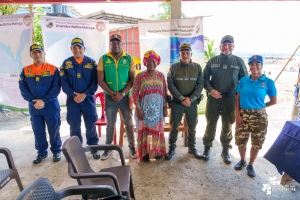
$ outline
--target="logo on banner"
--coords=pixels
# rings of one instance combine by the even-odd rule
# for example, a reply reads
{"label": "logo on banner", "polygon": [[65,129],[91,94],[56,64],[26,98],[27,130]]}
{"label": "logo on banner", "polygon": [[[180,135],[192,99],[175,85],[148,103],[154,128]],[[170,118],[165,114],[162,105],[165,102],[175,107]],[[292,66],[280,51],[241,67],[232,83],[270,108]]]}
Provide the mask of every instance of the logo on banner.
{"label": "logo on banner", "polygon": [[46,27],[51,28],[53,27],[53,23],[52,19],[48,18],[46,20]]}
{"label": "logo on banner", "polygon": [[105,23],[100,21],[101,22],[97,22],[96,25],[96,29],[101,32],[105,30],[106,28],[106,27]]}
{"label": "logo on banner", "polygon": [[24,15],[23,22],[26,26],[30,26],[32,22],[32,18],[28,15],[26,15],[25,17]]}

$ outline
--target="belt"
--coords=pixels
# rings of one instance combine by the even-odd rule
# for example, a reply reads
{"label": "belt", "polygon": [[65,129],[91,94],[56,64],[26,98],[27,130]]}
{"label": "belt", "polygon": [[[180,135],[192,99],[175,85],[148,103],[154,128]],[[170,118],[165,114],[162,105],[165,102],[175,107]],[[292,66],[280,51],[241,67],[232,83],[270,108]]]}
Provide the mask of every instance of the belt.
{"label": "belt", "polygon": [[222,99],[223,98],[227,98],[232,97],[236,95],[236,93],[234,92],[229,93],[221,92]]}
{"label": "belt", "polygon": [[267,110],[265,108],[255,109],[245,109],[241,108],[241,111],[252,112],[264,112]]}

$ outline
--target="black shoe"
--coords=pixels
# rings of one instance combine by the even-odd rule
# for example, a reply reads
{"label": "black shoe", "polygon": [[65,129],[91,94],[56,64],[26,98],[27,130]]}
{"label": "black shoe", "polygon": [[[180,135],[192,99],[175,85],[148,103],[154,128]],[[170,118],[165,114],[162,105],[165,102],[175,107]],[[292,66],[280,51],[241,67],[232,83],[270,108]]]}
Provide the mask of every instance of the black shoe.
{"label": "black shoe", "polygon": [[55,162],[59,162],[61,159],[61,157],[60,153],[55,153],[57,154],[53,154],[53,161]]}
{"label": "black shoe", "polygon": [[252,165],[247,165],[246,170],[247,168],[247,175],[250,177],[255,177],[256,175],[254,169]]}
{"label": "black shoe", "polygon": [[112,151],[110,150],[105,150],[101,157],[101,160],[107,160],[105,159],[109,158],[110,154],[112,154]]}
{"label": "black shoe", "polygon": [[150,158],[149,160],[149,154],[146,154],[143,158],[142,160],[145,162],[149,162]]}
{"label": "black shoe", "polygon": [[209,160],[210,156],[210,147],[209,146],[205,146],[204,151],[202,157],[202,159],[206,161]]}
{"label": "black shoe", "polygon": [[202,155],[195,149],[191,150],[189,148],[188,153],[195,155],[194,156],[196,157],[194,158],[201,159],[202,159]]}
{"label": "black shoe", "polygon": [[48,155],[42,156],[38,155],[35,159],[34,161],[33,159],[33,164],[38,164],[44,160],[46,158],[47,158]]}
{"label": "black shoe", "polygon": [[175,150],[172,149],[171,148],[167,154],[166,153],[165,160],[171,160],[173,156],[174,154],[175,156]]}
{"label": "black shoe", "polygon": [[247,165],[246,161],[244,161],[240,160],[234,167],[235,170],[240,170]]}
{"label": "black shoe", "polygon": [[91,153],[93,157],[93,158],[97,160],[98,159],[100,159],[100,155],[99,151],[91,151]]}
{"label": "black shoe", "polygon": [[130,149],[130,153],[131,157],[135,159],[136,158],[137,158],[136,152],[134,147]]}
{"label": "black shoe", "polygon": [[223,159],[224,163],[229,164],[231,164],[231,159],[229,155],[229,148],[223,148],[221,156]]}
{"label": "black shoe", "polygon": [[161,158],[161,156],[155,156],[154,158],[157,160]]}

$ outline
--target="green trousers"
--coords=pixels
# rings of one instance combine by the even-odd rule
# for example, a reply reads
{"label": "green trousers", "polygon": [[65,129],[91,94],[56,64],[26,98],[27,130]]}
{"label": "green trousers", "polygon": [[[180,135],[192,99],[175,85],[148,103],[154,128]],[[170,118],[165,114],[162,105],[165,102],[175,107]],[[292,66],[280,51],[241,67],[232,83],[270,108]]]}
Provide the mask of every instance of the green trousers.
{"label": "green trousers", "polygon": [[188,146],[190,150],[196,149],[195,148],[196,140],[196,126],[198,122],[197,103],[196,101],[195,101],[191,103],[190,107],[185,106],[180,103],[172,102],[171,112],[170,119],[170,126],[171,126],[169,134],[169,149],[175,150],[176,146],[176,142],[178,137],[178,128],[181,122],[184,113],[186,116],[186,120],[188,128]]}
{"label": "green trousers", "polygon": [[221,114],[222,124],[222,128],[220,138],[221,143],[223,148],[232,148],[231,144],[230,143],[232,139],[232,125],[235,121],[235,96],[230,97],[226,98],[217,99],[209,95],[207,100],[206,109],[206,116],[207,124],[205,133],[203,139],[203,144],[206,146],[212,147],[213,141],[215,138],[216,128],[219,117]]}

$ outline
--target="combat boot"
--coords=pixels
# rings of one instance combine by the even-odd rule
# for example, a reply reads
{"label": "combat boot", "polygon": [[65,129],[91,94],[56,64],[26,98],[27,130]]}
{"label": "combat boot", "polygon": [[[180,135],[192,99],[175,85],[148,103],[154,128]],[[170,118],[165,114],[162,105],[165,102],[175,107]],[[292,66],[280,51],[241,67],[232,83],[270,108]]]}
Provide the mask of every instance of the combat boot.
{"label": "combat boot", "polygon": [[205,146],[204,151],[202,157],[202,159],[207,161],[208,159],[209,161],[210,155],[210,147],[209,146]]}
{"label": "combat boot", "polygon": [[231,159],[229,155],[229,148],[223,148],[221,156],[223,159],[224,163],[229,164],[231,164]]}

